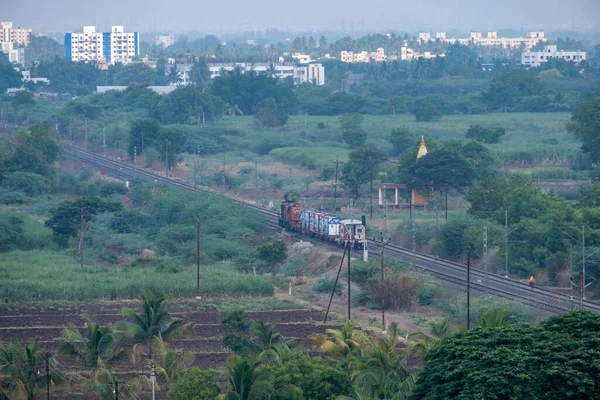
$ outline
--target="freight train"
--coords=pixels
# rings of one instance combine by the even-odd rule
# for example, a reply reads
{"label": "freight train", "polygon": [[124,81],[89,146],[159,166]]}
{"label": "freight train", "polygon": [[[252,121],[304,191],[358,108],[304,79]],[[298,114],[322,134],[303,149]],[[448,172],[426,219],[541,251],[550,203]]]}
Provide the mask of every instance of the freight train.
{"label": "freight train", "polygon": [[366,232],[363,222],[355,219],[346,219],[322,211],[309,209],[299,204],[287,201],[281,202],[281,210],[279,218],[279,226],[287,230],[296,232],[325,241],[336,243],[341,246],[345,246],[350,242],[354,250],[365,250]]}

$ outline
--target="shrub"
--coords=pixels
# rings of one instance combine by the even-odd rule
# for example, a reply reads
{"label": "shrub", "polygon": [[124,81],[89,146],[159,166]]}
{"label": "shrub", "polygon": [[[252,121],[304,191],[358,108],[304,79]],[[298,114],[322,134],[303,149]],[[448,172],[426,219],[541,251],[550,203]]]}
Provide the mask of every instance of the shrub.
{"label": "shrub", "polygon": [[22,192],[31,197],[36,196],[49,191],[49,186],[46,178],[45,177],[34,173],[18,171],[4,174],[2,184],[7,187],[13,190],[13,191]]}
{"label": "shrub", "polygon": [[471,125],[465,134],[466,138],[473,139],[480,142],[485,143],[500,143],[500,137],[506,134],[505,128],[492,128],[484,127],[480,125]]}
{"label": "shrub", "polygon": [[418,122],[422,122],[439,121],[442,115],[438,108],[434,104],[430,102],[422,102],[415,112],[415,117]]}
{"label": "shrub", "polygon": [[327,125],[323,122],[318,122],[317,124],[317,128],[320,129],[326,129],[327,127]]}
{"label": "shrub", "polygon": [[[335,281],[334,279],[325,277],[317,280],[316,284],[313,288],[314,291],[318,293],[331,293],[334,287]],[[344,290],[345,286],[340,279],[335,287],[336,293],[341,294]]]}
{"label": "shrub", "polygon": [[29,202],[30,198],[26,194],[22,192],[12,191],[8,191],[0,190],[0,202],[6,204],[12,205],[13,204],[25,204]]}

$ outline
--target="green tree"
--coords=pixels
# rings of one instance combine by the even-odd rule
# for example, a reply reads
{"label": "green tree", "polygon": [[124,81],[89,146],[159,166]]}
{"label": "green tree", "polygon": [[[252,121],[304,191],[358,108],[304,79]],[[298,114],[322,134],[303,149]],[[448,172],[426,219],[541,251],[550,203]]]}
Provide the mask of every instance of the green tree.
{"label": "green tree", "polygon": [[409,173],[411,178],[410,185],[415,188],[431,187],[432,186],[445,195],[446,201],[446,221],[447,219],[447,204],[448,192],[452,189],[461,191],[465,187],[469,185],[475,177],[475,173],[471,165],[460,155],[447,150],[440,149],[429,153],[415,162],[410,168]]}
{"label": "green tree", "polygon": [[413,399],[483,398],[492,399],[524,398],[535,399],[600,398],[599,382],[600,366],[597,362],[600,356],[597,344],[600,340],[600,318],[592,313],[580,311],[551,318],[535,327],[505,327],[458,332],[427,353],[425,369],[419,377]]}
{"label": "green tree", "polygon": [[24,218],[18,214],[1,212],[0,215],[0,252],[9,252],[20,248],[25,238]]}
{"label": "green tree", "polygon": [[600,183],[595,185],[581,188],[579,198],[579,205],[583,207],[600,207]]}
{"label": "green tree", "polygon": [[513,108],[521,97],[535,96],[541,94],[545,88],[543,84],[533,71],[529,71],[516,69],[508,72],[498,74],[493,77],[490,86],[486,92],[482,93],[482,98],[488,105],[491,110],[497,110],[507,108]]}
{"label": "green tree", "polygon": [[498,307],[484,312],[482,319],[479,326],[482,328],[493,328],[504,327],[509,325],[509,318],[510,316],[507,311],[502,308]]}
{"label": "green tree", "polygon": [[442,115],[436,105],[428,101],[424,101],[419,105],[414,114],[417,121],[422,122],[439,121]]}
{"label": "green tree", "polygon": [[168,313],[167,306],[167,301],[165,297],[160,295],[155,295],[141,294],[141,309],[139,314],[129,308],[123,308],[122,313],[131,321],[129,325],[129,334],[135,343],[140,344],[144,344],[147,346],[149,358],[154,358],[153,343],[153,339],[156,337],[161,339],[165,342],[182,334],[187,334],[191,333],[191,325],[186,323],[182,319],[173,317]]}
{"label": "green tree", "polygon": [[15,93],[11,100],[11,104],[14,109],[19,110],[25,108],[31,107],[35,105],[35,101],[32,93],[22,90]]}
{"label": "green tree", "polygon": [[593,162],[600,162],[600,96],[596,96],[580,103],[573,111],[571,121],[567,124],[567,128],[576,138],[582,142],[582,151],[589,153]]}
{"label": "green tree", "polygon": [[223,343],[225,347],[238,354],[246,354],[253,350],[253,344],[249,337],[249,329],[250,325],[245,310],[237,309],[229,312],[224,316],[221,322],[221,327],[225,329],[227,332],[223,337]]}
{"label": "green tree", "polygon": [[88,317],[83,317],[82,320],[85,324],[84,332],[82,333],[80,329],[73,324],[62,330],[62,336],[59,340],[61,344],[59,350],[59,354],[71,357],[77,360],[86,368],[95,369],[104,368],[105,366],[125,360],[128,356],[128,352],[119,345],[114,327],[108,326],[102,326]]}
{"label": "green tree", "polygon": [[260,362],[252,358],[236,356],[232,356],[229,360],[226,369],[226,374],[228,383],[229,391],[227,395],[227,400],[255,400],[264,399],[264,395],[271,391],[268,380],[269,376],[267,371],[259,368]]}
{"label": "green tree", "polygon": [[369,183],[369,191],[371,199],[371,205],[372,207],[373,184],[381,168],[381,164],[385,161],[385,156],[378,150],[374,144],[369,143],[352,151],[349,155],[349,160],[344,165],[342,169],[342,175],[341,180],[345,188],[349,190],[353,201],[356,201],[360,196],[363,185]]}
{"label": "green tree", "polygon": [[494,128],[484,127],[480,125],[471,125],[465,134],[466,138],[473,139],[479,142],[486,143],[500,143],[500,137],[506,133],[504,128]]}
{"label": "green tree", "polygon": [[168,348],[168,344],[158,337],[154,337],[152,346],[154,353],[154,359],[158,384],[165,384],[167,390],[183,376],[191,367],[194,361],[195,357],[194,353],[187,351],[180,351]]}
{"label": "green tree", "polygon": [[265,268],[264,269],[265,272],[273,272],[277,270],[278,265],[285,261],[288,255],[287,252],[287,248],[284,242],[280,240],[277,240],[267,243],[256,248],[256,253],[255,257],[264,263]]}
{"label": "green tree", "polygon": [[205,86],[210,80],[210,72],[206,63],[204,59],[199,60],[195,61],[189,73],[190,80],[196,85],[200,85]]}
{"label": "green tree", "polygon": [[15,70],[13,65],[9,61],[8,56],[4,53],[0,51],[0,93],[6,93],[7,88],[13,88],[20,87],[21,85],[22,74]]}
{"label": "green tree", "polygon": [[285,125],[289,117],[284,111],[279,108],[276,101],[274,97],[270,97],[263,100],[253,107],[252,111],[256,118],[263,126],[271,128]]}
{"label": "green tree", "polygon": [[393,147],[394,151],[394,155],[398,156],[404,152],[404,151],[409,149],[413,146],[414,138],[407,126],[402,126],[392,130],[388,138],[387,139]]}
{"label": "green tree", "polygon": [[155,119],[147,118],[134,121],[131,126],[129,134],[129,144],[128,151],[131,157],[134,153],[134,147],[138,155],[144,153],[149,147],[155,147],[158,143],[161,127],[160,122]]}
{"label": "green tree", "polygon": [[175,400],[216,400],[220,398],[221,391],[215,379],[214,372],[213,370],[204,370],[194,367],[186,371],[177,382],[176,386],[169,390],[169,397]]}
{"label": "green tree", "polygon": [[339,356],[347,357],[360,349],[362,345],[366,342],[367,336],[362,332],[355,329],[350,321],[347,321],[345,325],[340,329],[326,329],[326,334],[313,334],[311,338],[315,347],[320,350],[325,352],[329,352]]}
{"label": "green tree", "polygon": [[356,148],[364,145],[366,141],[367,137],[367,133],[362,129],[362,125],[364,118],[361,114],[357,113],[350,114],[346,114],[342,115],[339,119],[343,138],[350,148]]}
{"label": "green tree", "polygon": [[[28,344],[23,345],[17,338],[13,338],[10,343],[0,343],[0,389],[2,393],[10,399],[19,400],[33,400],[38,398],[38,394],[42,391],[47,382],[46,375],[38,373],[44,368],[44,360],[39,353],[38,339]],[[58,370],[54,370],[54,372],[51,376],[51,383],[54,384],[61,382],[62,375]],[[55,365],[53,358],[48,361]]]}

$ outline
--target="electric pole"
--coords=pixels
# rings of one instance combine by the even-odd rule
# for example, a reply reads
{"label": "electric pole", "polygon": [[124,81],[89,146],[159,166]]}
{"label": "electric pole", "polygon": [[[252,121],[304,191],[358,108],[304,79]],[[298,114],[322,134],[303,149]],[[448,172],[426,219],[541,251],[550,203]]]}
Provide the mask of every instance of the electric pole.
{"label": "electric pole", "polygon": [[339,169],[339,156],[337,156],[336,159],[335,163],[336,167],[335,171],[334,196],[334,200],[333,207],[334,213],[336,210],[337,190],[338,177]]}
{"label": "electric pole", "polygon": [[168,139],[165,139],[165,143],[166,147],[165,148],[166,152],[165,157],[165,171],[166,177],[167,179],[169,175],[168,174],[169,165],[168,158]]}
{"label": "electric pole", "polygon": [[[197,293],[199,296],[200,290],[200,236],[201,238],[200,232],[200,228],[203,221],[200,217],[200,213],[196,213],[198,214],[193,218],[196,223],[197,227],[197,247],[196,252],[197,274]],[[206,220],[206,217],[203,219]]]}
{"label": "electric pole", "polygon": [[505,210],[505,224],[504,229],[505,249],[505,276],[508,277],[508,223],[507,210]]}
{"label": "electric pole", "polygon": [[105,156],[106,146],[106,139],[105,128],[105,124],[103,127],[103,156]]}
{"label": "electric pole", "polygon": [[137,146],[134,146],[134,168],[136,167],[137,163]]}
{"label": "electric pole", "polygon": [[49,361],[50,353],[48,352],[46,352],[45,356],[46,378],[46,384],[47,400],[51,399],[50,398],[50,385],[51,381],[49,369]]}
{"label": "electric pole", "polygon": [[118,380],[115,380],[114,385],[115,383],[115,390],[114,388],[115,396],[115,400],[119,400],[119,388],[118,384],[119,384]]}
{"label": "electric pole", "polygon": [[483,252],[484,278],[486,289],[486,293],[487,291],[487,253],[488,247],[487,228],[485,225],[483,228]]}
{"label": "electric pole", "polygon": [[416,251],[416,240],[415,221],[414,208],[414,204],[412,200],[412,196],[411,194],[410,213],[411,222],[412,240],[412,250],[414,254]]}
{"label": "electric pole", "polygon": [[80,249],[80,263],[82,269],[84,265],[84,232],[85,228],[84,217],[84,209],[82,206],[80,209],[80,241],[79,245]]}
{"label": "electric pole", "polygon": [[467,260],[467,330],[470,330],[470,262],[471,250],[469,247],[468,251]]}
{"label": "electric pole", "polygon": [[437,197],[436,212],[436,255],[438,259],[439,257],[439,246],[440,248],[439,236],[439,196]]}
{"label": "electric pole", "polygon": [[348,321],[352,320],[351,319],[351,259],[350,254],[352,243],[352,239],[348,240],[348,250],[347,265],[348,269],[347,273],[348,295]]}
{"label": "electric pole", "polygon": [[[383,234],[384,233],[380,232],[380,238],[379,243],[381,247],[380,250],[380,257],[381,279],[381,291],[380,295],[381,299],[382,319],[382,332],[385,334],[387,330],[385,319],[385,273],[384,254],[385,246],[391,242],[391,237],[386,240],[383,239]],[[373,241],[377,242],[376,240]]]}
{"label": "electric pole", "polygon": [[582,310],[583,308],[583,299],[585,299],[585,287],[586,281],[585,277],[586,277],[585,250],[585,226],[586,225],[582,226],[582,301],[581,299],[582,305]]}
{"label": "electric pole", "polygon": [[151,367],[151,373],[152,391],[152,400],[155,400],[155,387],[156,377],[155,368],[155,364],[156,363],[152,362]]}

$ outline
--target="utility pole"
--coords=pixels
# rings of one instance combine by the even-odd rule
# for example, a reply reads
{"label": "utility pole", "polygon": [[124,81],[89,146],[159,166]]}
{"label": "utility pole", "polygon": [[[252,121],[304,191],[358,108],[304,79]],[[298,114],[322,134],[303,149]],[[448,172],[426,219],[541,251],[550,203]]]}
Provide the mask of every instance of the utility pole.
{"label": "utility pole", "polygon": [[[585,297],[585,289],[586,277],[585,250],[585,225],[583,225],[582,228],[582,284],[582,306],[583,304],[583,300]],[[582,308],[583,310],[583,305]]]}
{"label": "utility pole", "polygon": [[134,169],[137,165],[137,146],[134,146]]}
{"label": "utility pole", "polygon": [[45,356],[46,378],[46,384],[47,400],[51,399],[50,398],[50,386],[51,380],[49,370],[49,361],[50,353],[46,351]]}
{"label": "utility pole", "polygon": [[584,301],[585,287],[585,283],[583,273],[580,277],[580,310],[583,310]]}
{"label": "utility pole", "polygon": [[81,268],[83,268],[84,262],[84,249],[83,251],[84,245],[84,231],[85,227],[84,220],[84,210],[82,206],[80,209],[80,262]]}
{"label": "utility pole", "polygon": [[339,167],[339,156],[337,156],[336,159],[335,166],[336,164],[335,174],[334,193],[334,200],[333,207],[334,213],[336,210],[337,190],[338,177]]}
{"label": "utility pole", "polygon": [[103,156],[105,156],[106,146],[106,139],[105,128],[105,124],[103,127]]}
{"label": "utility pole", "polygon": [[165,165],[165,169],[166,177],[168,180],[168,171],[169,167],[168,156],[168,139],[165,139],[166,148]]}
{"label": "utility pole", "polygon": [[[197,292],[198,296],[200,292],[200,239],[201,235],[200,234],[200,230],[201,224],[203,221],[200,217],[200,213],[196,213],[198,214],[194,217],[194,221],[196,222],[197,228],[197,247],[196,252],[197,274]],[[203,219],[206,220],[206,217]]]}
{"label": "utility pole", "polygon": [[151,373],[152,391],[152,400],[155,400],[155,387],[156,377],[155,368],[155,364],[156,363],[152,362],[151,367]]}
{"label": "utility pole", "polygon": [[471,250],[469,247],[467,258],[467,330],[470,330],[470,262]]}
{"label": "utility pole", "polygon": [[487,291],[487,253],[488,247],[487,238],[487,228],[485,225],[483,228],[483,254],[484,274],[484,278],[486,289],[486,293]]}
{"label": "utility pole", "polygon": [[115,380],[114,385],[115,383],[115,390],[114,388],[115,394],[115,400],[119,400],[119,388],[118,384],[119,384],[118,380]]}
{"label": "utility pole", "polygon": [[352,243],[352,239],[351,239],[349,240],[348,241],[348,250],[347,265],[348,269],[347,274],[347,281],[348,287],[347,291],[348,295],[348,321],[352,320],[351,319],[351,259],[350,254]]}
{"label": "utility pole", "polygon": [[439,257],[439,249],[440,245],[439,238],[439,196],[437,201],[436,208],[436,255],[438,259]]}
{"label": "utility pole", "polygon": [[344,250],[344,252],[342,256],[336,277],[335,281],[330,298],[326,312],[325,318],[324,319],[324,323],[326,323],[330,309],[331,304],[339,278],[343,265],[346,255],[348,252],[348,257],[350,257],[349,250],[350,241],[345,245]]}
{"label": "utility pole", "polygon": [[573,306],[572,302],[573,298],[573,287],[572,283],[573,275],[573,245],[571,241],[569,241],[569,255],[570,275],[570,283],[571,281],[570,289],[571,295],[570,293],[571,307],[571,311],[573,310]]}
{"label": "utility pole", "polygon": [[505,224],[504,229],[505,249],[505,276],[508,277],[508,223],[507,210],[505,210]]}
{"label": "utility pole", "polygon": [[384,231],[387,236],[387,203],[386,188],[384,184],[383,189],[384,207]]}
{"label": "utility pole", "polygon": [[385,275],[384,252],[385,246],[391,242],[391,237],[386,240],[383,239],[383,234],[384,233],[380,232],[380,246],[381,246],[380,250],[381,286],[381,291],[380,295],[381,299],[382,319],[382,330],[384,334],[387,332],[385,320],[385,306],[384,302],[385,296]]}
{"label": "utility pole", "polygon": [[412,250],[414,254],[416,251],[416,240],[415,221],[414,208],[414,204],[412,200],[412,196],[411,194],[410,213],[411,222],[412,240]]}

